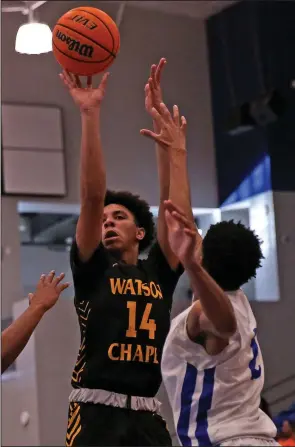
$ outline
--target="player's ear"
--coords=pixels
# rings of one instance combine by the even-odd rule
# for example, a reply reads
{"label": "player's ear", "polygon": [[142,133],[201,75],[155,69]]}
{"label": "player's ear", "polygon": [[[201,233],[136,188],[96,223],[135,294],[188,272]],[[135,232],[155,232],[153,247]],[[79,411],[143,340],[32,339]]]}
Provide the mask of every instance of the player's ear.
{"label": "player's ear", "polygon": [[143,240],[145,236],[145,229],[141,227],[137,227],[136,239],[139,241]]}

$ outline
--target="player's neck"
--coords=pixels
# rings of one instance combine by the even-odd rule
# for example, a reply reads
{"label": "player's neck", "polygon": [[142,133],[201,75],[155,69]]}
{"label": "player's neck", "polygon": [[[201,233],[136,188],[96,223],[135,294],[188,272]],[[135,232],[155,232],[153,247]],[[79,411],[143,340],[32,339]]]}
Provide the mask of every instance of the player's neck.
{"label": "player's neck", "polygon": [[128,264],[132,265],[136,265],[138,261],[138,251],[137,249],[133,249],[135,250],[126,251],[122,253],[122,258],[121,256],[122,261],[126,262]]}
{"label": "player's neck", "polygon": [[133,247],[128,250],[121,252],[117,253],[113,252],[113,256],[119,260],[125,262],[126,264],[133,265],[137,265],[138,259],[138,249],[137,247]]}

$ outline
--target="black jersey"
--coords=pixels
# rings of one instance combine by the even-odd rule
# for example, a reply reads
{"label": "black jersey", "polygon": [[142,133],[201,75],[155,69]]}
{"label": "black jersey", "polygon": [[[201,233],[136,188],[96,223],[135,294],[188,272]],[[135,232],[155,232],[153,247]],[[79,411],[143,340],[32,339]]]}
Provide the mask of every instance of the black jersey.
{"label": "black jersey", "polygon": [[85,263],[79,262],[77,246],[75,240],[71,249],[71,263],[75,292],[75,305],[79,320],[81,335],[81,343],[76,364],[72,376],[72,387],[80,388],[102,389],[129,395],[151,397],[155,396],[162,382],[160,366],[163,346],[170,327],[170,314],[172,303],[172,296],[178,280],[183,271],[180,265],[176,271],[171,269],[158,244],[154,244],[147,259],[138,261],[137,265],[129,265],[114,259],[101,243],[89,261]]}

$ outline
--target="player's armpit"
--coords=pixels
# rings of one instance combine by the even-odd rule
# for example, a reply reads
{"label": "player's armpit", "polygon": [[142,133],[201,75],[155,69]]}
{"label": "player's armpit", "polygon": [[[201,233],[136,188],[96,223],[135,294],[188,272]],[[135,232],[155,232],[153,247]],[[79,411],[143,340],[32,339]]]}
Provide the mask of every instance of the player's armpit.
{"label": "player's armpit", "polygon": [[223,333],[219,333],[214,326],[211,321],[207,318],[202,309],[201,303],[198,299],[192,307],[188,315],[186,327],[189,338],[193,341],[197,341],[197,338],[202,334],[209,334],[214,336],[220,339],[227,340],[232,334]]}
{"label": "player's armpit", "polygon": [[201,305],[199,301],[196,301],[192,307],[187,317],[186,326],[187,333],[189,337],[192,341],[196,341],[197,337],[199,337],[200,333],[201,333],[200,318],[202,311]]}
{"label": "player's armpit", "polygon": [[84,262],[88,261],[91,257],[101,241],[102,233],[102,226],[104,203],[104,199],[99,197],[87,200],[84,201],[81,206],[81,210],[77,225],[76,232],[76,239],[79,255],[80,260]]}

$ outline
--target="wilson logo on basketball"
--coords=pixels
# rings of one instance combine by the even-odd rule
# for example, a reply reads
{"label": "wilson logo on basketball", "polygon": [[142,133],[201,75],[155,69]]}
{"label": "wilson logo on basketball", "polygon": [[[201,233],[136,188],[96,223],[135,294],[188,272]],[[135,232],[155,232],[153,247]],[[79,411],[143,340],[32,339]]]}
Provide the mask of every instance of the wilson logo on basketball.
{"label": "wilson logo on basketball", "polygon": [[61,31],[57,30],[56,35],[56,37],[67,45],[69,50],[77,53],[82,56],[90,58],[92,58],[94,48],[91,45],[81,44],[81,42],[70,37],[61,32]]}

